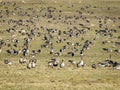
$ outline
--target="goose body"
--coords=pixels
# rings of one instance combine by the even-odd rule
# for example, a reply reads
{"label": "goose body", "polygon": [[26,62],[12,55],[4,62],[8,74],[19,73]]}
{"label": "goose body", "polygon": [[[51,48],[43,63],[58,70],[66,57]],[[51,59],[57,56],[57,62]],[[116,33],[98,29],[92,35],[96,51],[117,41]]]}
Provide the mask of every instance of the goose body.
{"label": "goose body", "polygon": [[27,68],[30,69],[32,68],[32,64],[30,62],[28,65],[27,63]]}
{"label": "goose body", "polygon": [[96,65],[94,64],[92,64],[92,68],[95,69],[96,69]]}
{"label": "goose body", "polygon": [[34,62],[32,62],[31,65],[32,68],[35,68],[36,67],[36,63]]}
{"label": "goose body", "polygon": [[51,62],[48,62],[48,67],[53,67],[53,62],[49,61]]}
{"label": "goose body", "polygon": [[4,64],[11,65],[12,65],[12,62],[9,60],[4,60]]}
{"label": "goose body", "polygon": [[22,58],[20,58],[19,61],[20,64],[26,63],[26,59]]}
{"label": "goose body", "polygon": [[98,65],[100,67],[106,67],[110,65],[109,63],[103,62],[99,62]]}
{"label": "goose body", "polygon": [[115,69],[120,70],[120,65],[117,65],[115,68]]}
{"label": "goose body", "polygon": [[81,62],[80,61],[77,65],[77,67],[84,67],[85,65],[84,61],[82,59]]}
{"label": "goose body", "polygon": [[116,62],[113,63],[113,68],[118,69],[116,70],[120,70],[120,63]]}
{"label": "goose body", "polygon": [[65,66],[65,64],[63,60],[62,61],[61,65],[60,63],[60,68],[66,67]]}
{"label": "goose body", "polygon": [[68,63],[69,61],[72,65],[76,65],[76,62],[73,60],[68,60]]}
{"label": "goose body", "polygon": [[48,62],[48,67],[57,67],[59,64],[59,60],[55,59],[50,59],[52,60]]}
{"label": "goose body", "polygon": [[29,69],[37,67],[36,66],[36,62],[30,60],[30,61],[27,65],[28,70]]}

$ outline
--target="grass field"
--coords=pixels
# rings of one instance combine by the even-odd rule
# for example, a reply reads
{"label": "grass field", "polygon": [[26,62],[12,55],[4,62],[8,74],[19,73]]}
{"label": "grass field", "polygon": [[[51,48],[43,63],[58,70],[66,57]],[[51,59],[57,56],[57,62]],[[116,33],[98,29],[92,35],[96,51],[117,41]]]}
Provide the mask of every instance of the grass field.
{"label": "grass field", "polygon": [[[114,42],[120,42],[120,4],[120,0],[22,0],[0,0],[0,18],[0,33],[0,39],[6,41],[6,44],[10,43],[8,40],[15,38],[19,39],[19,44],[17,48],[10,46],[18,50],[23,48],[23,39],[28,35],[22,35],[18,32],[24,29],[28,34],[30,29],[34,29],[36,27],[40,29],[35,32],[40,32],[41,36],[39,37],[35,36],[33,40],[30,41],[30,46],[29,50],[31,51],[39,48],[43,51],[40,53],[35,55],[36,59],[37,59],[36,68],[30,69],[30,70],[26,68],[26,63],[21,65],[18,60],[23,55],[21,54],[15,56],[7,54],[6,51],[8,49],[7,45],[2,47],[2,52],[0,52],[0,90],[119,90],[120,86],[120,70],[115,70],[111,67],[97,67],[97,69],[92,69],[91,66],[93,63],[97,64],[98,62],[102,62],[107,59],[108,59],[110,54],[111,54],[113,62],[114,61],[120,62],[120,53],[110,52],[106,52],[102,51],[102,48],[110,48],[114,51],[116,49],[120,49],[120,45],[113,48]],[[91,28],[85,34],[81,34],[77,37],[69,37],[62,34],[61,38],[73,43],[80,42],[81,46],[77,47],[78,48],[78,52],[75,52],[75,56],[71,57],[67,55],[67,52],[71,51],[72,46],[69,46],[69,49],[62,54],[61,56],[57,56],[51,55],[49,53],[50,48],[41,48],[40,46],[44,43],[43,39],[45,34],[48,36],[47,31],[43,30],[42,26],[45,28],[52,28],[63,31],[67,31],[71,28],[77,27],[79,30],[84,29],[78,24],[84,24],[85,26]],[[87,40],[93,41],[94,38],[96,38],[93,45],[89,49],[85,51],[83,59],[87,65],[83,68],[78,68],[69,64],[67,61],[71,59],[77,62],[81,61],[80,57],[79,52],[82,47],[86,39]],[[103,28],[115,29],[118,33],[113,33],[112,37],[107,36],[105,37],[98,34],[96,35],[95,31],[100,29],[98,19],[95,19],[95,17],[101,18],[102,23],[107,22],[107,24],[103,24]],[[64,59],[65,63],[65,67],[61,68],[57,67],[53,68],[48,67],[48,63],[51,58],[56,58],[60,60]],[[66,42],[56,43],[58,34],[54,32],[53,36],[54,38],[50,40],[54,43],[53,46],[55,47],[54,51],[57,52],[62,46],[66,45]],[[9,33],[5,31],[17,24],[13,23],[7,24],[11,19],[16,21],[23,20],[24,25],[18,26],[14,27],[16,31]],[[55,11],[50,14],[54,17],[49,18],[48,18],[43,15],[49,15],[48,8],[49,7]],[[10,59],[13,63],[11,66],[4,64],[4,59]],[[71,18],[66,20],[65,17],[81,17],[75,21],[75,18]],[[109,41],[107,44],[103,45],[101,41],[105,41]],[[86,17],[90,22],[89,23],[82,19]],[[33,25],[30,21],[28,24],[26,20],[33,20]],[[82,15],[77,12],[82,11]],[[109,19],[105,20],[105,17],[109,17]],[[27,61],[31,57],[27,56]],[[84,40],[80,39],[84,36]],[[8,15],[6,10],[9,10]],[[5,2],[5,5],[1,2]],[[30,14],[30,17],[26,16]],[[30,27],[25,26],[26,24]],[[11,42],[13,46],[13,44],[15,43]],[[84,8],[83,10],[80,8]],[[59,20],[59,16],[61,16],[60,18]],[[30,10],[28,9],[33,8]],[[54,18],[57,20],[52,19]],[[16,3],[16,5],[13,4]],[[38,18],[35,17],[38,16]],[[115,23],[114,21],[115,18]]]}

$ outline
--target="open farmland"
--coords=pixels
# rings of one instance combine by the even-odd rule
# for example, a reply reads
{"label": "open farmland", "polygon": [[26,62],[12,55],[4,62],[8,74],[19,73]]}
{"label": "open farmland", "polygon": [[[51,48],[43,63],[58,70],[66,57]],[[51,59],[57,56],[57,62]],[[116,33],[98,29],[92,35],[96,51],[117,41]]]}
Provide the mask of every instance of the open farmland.
{"label": "open farmland", "polygon": [[[117,70],[112,66],[107,67],[99,66],[98,63],[103,62],[110,59],[114,62],[120,63],[120,0],[0,0],[0,72],[0,90],[119,90],[120,86],[120,70]],[[60,64],[58,66],[48,67],[48,63],[53,59],[57,59],[60,63],[64,61],[65,65],[63,68],[60,68]],[[27,66],[30,62],[31,58],[37,60],[35,68],[32,68]],[[77,65],[82,59],[85,63],[85,67],[77,67]],[[21,64],[19,60],[24,57],[25,62]],[[70,60],[76,62],[74,65],[69,62]],[[96,69],[91,66],[94,64],[96,65]]]}

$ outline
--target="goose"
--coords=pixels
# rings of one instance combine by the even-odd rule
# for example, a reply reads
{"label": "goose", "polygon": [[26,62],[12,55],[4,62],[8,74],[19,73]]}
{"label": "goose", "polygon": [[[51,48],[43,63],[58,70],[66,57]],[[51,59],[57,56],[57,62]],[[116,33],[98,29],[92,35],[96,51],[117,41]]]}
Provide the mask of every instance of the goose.
{"label": "goose", "polygon": [[68,56],[69,55],[73,57],[74,55],[74,53],[72,52],[68,52]]}
{"label": "goose", "polygon": [[27,65],[28,70],[29,69],[34,68],[36,67],[36,63],[34,62],[29,62]]}
{"label": "goose", "polygon": [[35,62],[31,62],[31,67],[34,68],[36,67],[36,63]]}
{"label": "goose", "polygon": [[36,59],[34,60],[29,60],[29,64],[28,62],[27,67],[29,69],[37,67],[36,66]]}
{"label": "goose", "polygon": [[53,66],[58,66],[60,62],[58,61],[60,60],[56,59],[53,61]]}
{"label": "goose", "polygon": [[53,69],[53,61],[49,61],[51,62],[48,62],[48,67],[52,67]]}
{"label": "goose", "polygon": [[26,63],[26,59],[21,57],[19,60],[20,65],[21,64]]}
{"label": "goose", "polygon": [[56,66],[54,67],[58,66],[59,63],[56,61],[54,61],[53,64],[53,66]]}
{"label": "goose", "polygon": [[12,64],[11,60],[8,64],[8,65],[12,65]]}
{"label": "goose", "polygon": [[27,64],[27,68],[30,69],[32,68],[32,63],[31,62]]}
{"label": "goose", "polygon": [[120,63],[116,62],[113,63],[113,68],[118,69],[116,70],[120,70]]}
{"label": "goose", "polygon": [[120,65],[117,65],[115,68],[115,69],[120,70]]}
{"label": "goose", "polygon": [[110,59],[109,61],[109,59],[104,61],[109,64],[106,66],[110,67],[115,63]]}
{"label": "goose", "polygon": [[48,62],[48,67],[54,67],[52,66],[57,67],[59,63],[59,62],[60,61],[55,58],[52,58],[54,59],[50,59],[52,60]]}
{"label": "goose", "polygon": [[54,48],[52,46],[50,49],[50,54],[53,54],[54,52]]}
{"label": "goose", "polygon": [[12,62],[11,61],[6,59],[5,61],[4,59],[4,64],[11,65],[12,65]]}
{"label": "goose", "polygon": [[73,65],[75,65],[77,63],[73,60],[68,60],[68,62],[69,62]]}
{"label": "goose", "polygon": [[77,65],[77,67],[84,67],[85,65],[84,61],[82,59]]}
{"label": "goose", "polygon": [[111,65],[107,62],[99,62],[98,65],[100,67],[109,67]]}
{"label": "goose", "polygon": [[63,59],[60,65],[60,68],[64,68],[65,66],[64,60]]}
{"label": "goose", "polygon": [[81,57],[81,60],[78,64],[77,62],[77,67],[84,67],[85,65],[84,60],[83,62],[83,57]]}
{"label": "goose", "polygon": [[92,68],[95,69],[96,69],[96,64],[92,64]]}

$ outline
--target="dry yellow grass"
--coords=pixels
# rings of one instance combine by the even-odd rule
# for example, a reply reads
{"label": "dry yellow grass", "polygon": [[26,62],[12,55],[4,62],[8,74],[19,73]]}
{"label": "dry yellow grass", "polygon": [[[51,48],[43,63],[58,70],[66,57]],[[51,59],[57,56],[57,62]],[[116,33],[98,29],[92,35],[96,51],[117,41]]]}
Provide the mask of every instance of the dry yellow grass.
{"label": "dry yellow grass", "polygon": [[[71,66],[68,62],[69,59],[72,59],[78,62],[80,61],[79,52],[75,53],[75,57],[72,58],[67,55],[67,51],[63,53],[63,55],[59,57],[49,55],[49,48],[42,49],[42,53],[41,53],[37,55],[36,54],[37,62],[36,68],[30,69],[30,70],[26,68],[26,63],[22,65],[18,63],[18,59],[19,59],[21,55],[15,56],[6,54],[5,50],[8,48],[6,46],[2,47],[3,51],[0,55],[0,90],[119,90],[120,86],[120,72],[119,70],[115,70],[112,68],[103,68],[97,67],[97,69],[96,70],[91,68],[91,64],[96,63],[100,62],[98,61],[103,61],[109,57],[110,53],[106,53],[101,50],[103,46],[102,45],[101,42],[104,40],[114,41],[118,41],[120,40],[116,37],[120,35],[120,32],[118,27],[117,27],[120,23],[119,21],[116,21],[116,23],[114,23],[110,21],[108,27],[116,29],[118,33],[115,33],[113,37],[112,38],[104,37],[95,34],[95,30],[98,29],[98,24],[97,20],[94,19],[94,15],[103,17],[107,16],[107,15],[111,17],[119,17],[120,13],[120,0],[102,0],[104,1],[98,0],[25,0],[21,2],[21,0],[17,0],[17,5],[22,7],[24,11],[25,10],[30,7],[31,7],[35,8],[36,12],[37,13],[28,12],[33,15],[35,14],[39,15],[40,19],[40,21],[36,21],[36,26],[41,27],[39,26],[44,26],[50,28],[55,28],[59,30],[66,31],[68,26],[69,27],[77,26],[81,29],[77,24],[82,23],[88,26],[91,26],[92,29],[85,34],[83,35],[85,39],[93,40],[94,36],[98,39],[94,42],[94,45],[90,47],[90,49],[86,51],[84,56],[83,58],[87,65],[83,68],[76,68],[75,66]],[[57,8],[57,10],[63,10],[62,14],[63,16],[67,15],[72,16],[79,16],[79,14],[75,11],[80,9],[80,7],[84,6],[88,6],[90,5],[96,6],[99,8],[95,9],[92,7],[88,9],[88,11],[93,11],[96,13],[93,15],[88,15],[87,11],[83,11],[83,15],[90,19],[91,24],[89,24],[85,22],[80,19],[80,23],[78,20],[74,25],[69,26],[59,21],[57,23],[51,19],[49,19],[50,21],[55,23],[48,23],[48,19],[42,17],[45,11],[43,13],[39,13],[39,9],[42,7],[47,8],[45,7],[52,6]],[[47,66],[47,62],[53,57],[57,58],[60,60],[64,59],[65,61],[65,68],[50,68]],[[37,37],[31,42],[30,41],[31,49],[29,50],[40,48],[40,45],[44,42],[42,41],[43,35],[41,38]],[[12,18],[16,20],[21,19],[26,19],[29,17],[19,17],[16,13],[13,17],[12,15],[3,19],[8,20]],[[7,29],[12,26],[5,23],[1,23],[0,30],[1,32]],[[79,42],[83,45],[84,41],[80,41],[82,36],[82,35],[78,38],[69,38],[67,39],[68,41]],[[5,40],[13,37],[11,35],[5,32],[5,33],[1,34],[0,32],[0,38],[2,38]],[[119,62],[120,58],[120,54],[112,53],[112,59]],[[6,58],[12,60],[13,64],[14,65],[8,66],[10,65],[5,65],[3,61]],[[53,45],[57,48],[55,50],[57,51],[65,44],[64,42],[60,44],[55,44]],[[16,37],[20,39],[21,44],[19,45],[22,45],[24,36],[20,36],[17,32]],[[103,47],[107,47],[111,48],[113,44],[107,44]],[[2,6],[1,4],[0,9],[1,10],[5,10],[6,6]],[[13,10],[13,6],[12,5],[8,5],[9,10]],[[111,11],[109,11],[105,8],[110,7],[112,7]],[[58,12],[54,12],[55,17],[56,16],[60,15],[59,14]],[[57,39],[55,37],[52,41],[55,43]],[[16,28],[19,30],[25,27],[21,27]],[[29,25],[32,29],[35,25]],[[16,2],[16,0],[11,0],[11,2]],[[68,8],[72,5],[73,3],[73,8]],[[63,34],[62,38],[66,38]],[[28,61],[31,57],[27,57]],[[82,47],[80,45],[79,49]],[[3,0],[6,1],[10,1],[8,0]],[[42,29],[42,33],[44,33],[43,31]],[[61,7],[59,6],[64,5]],[[120,46],[117,47],[120,48]]]}

